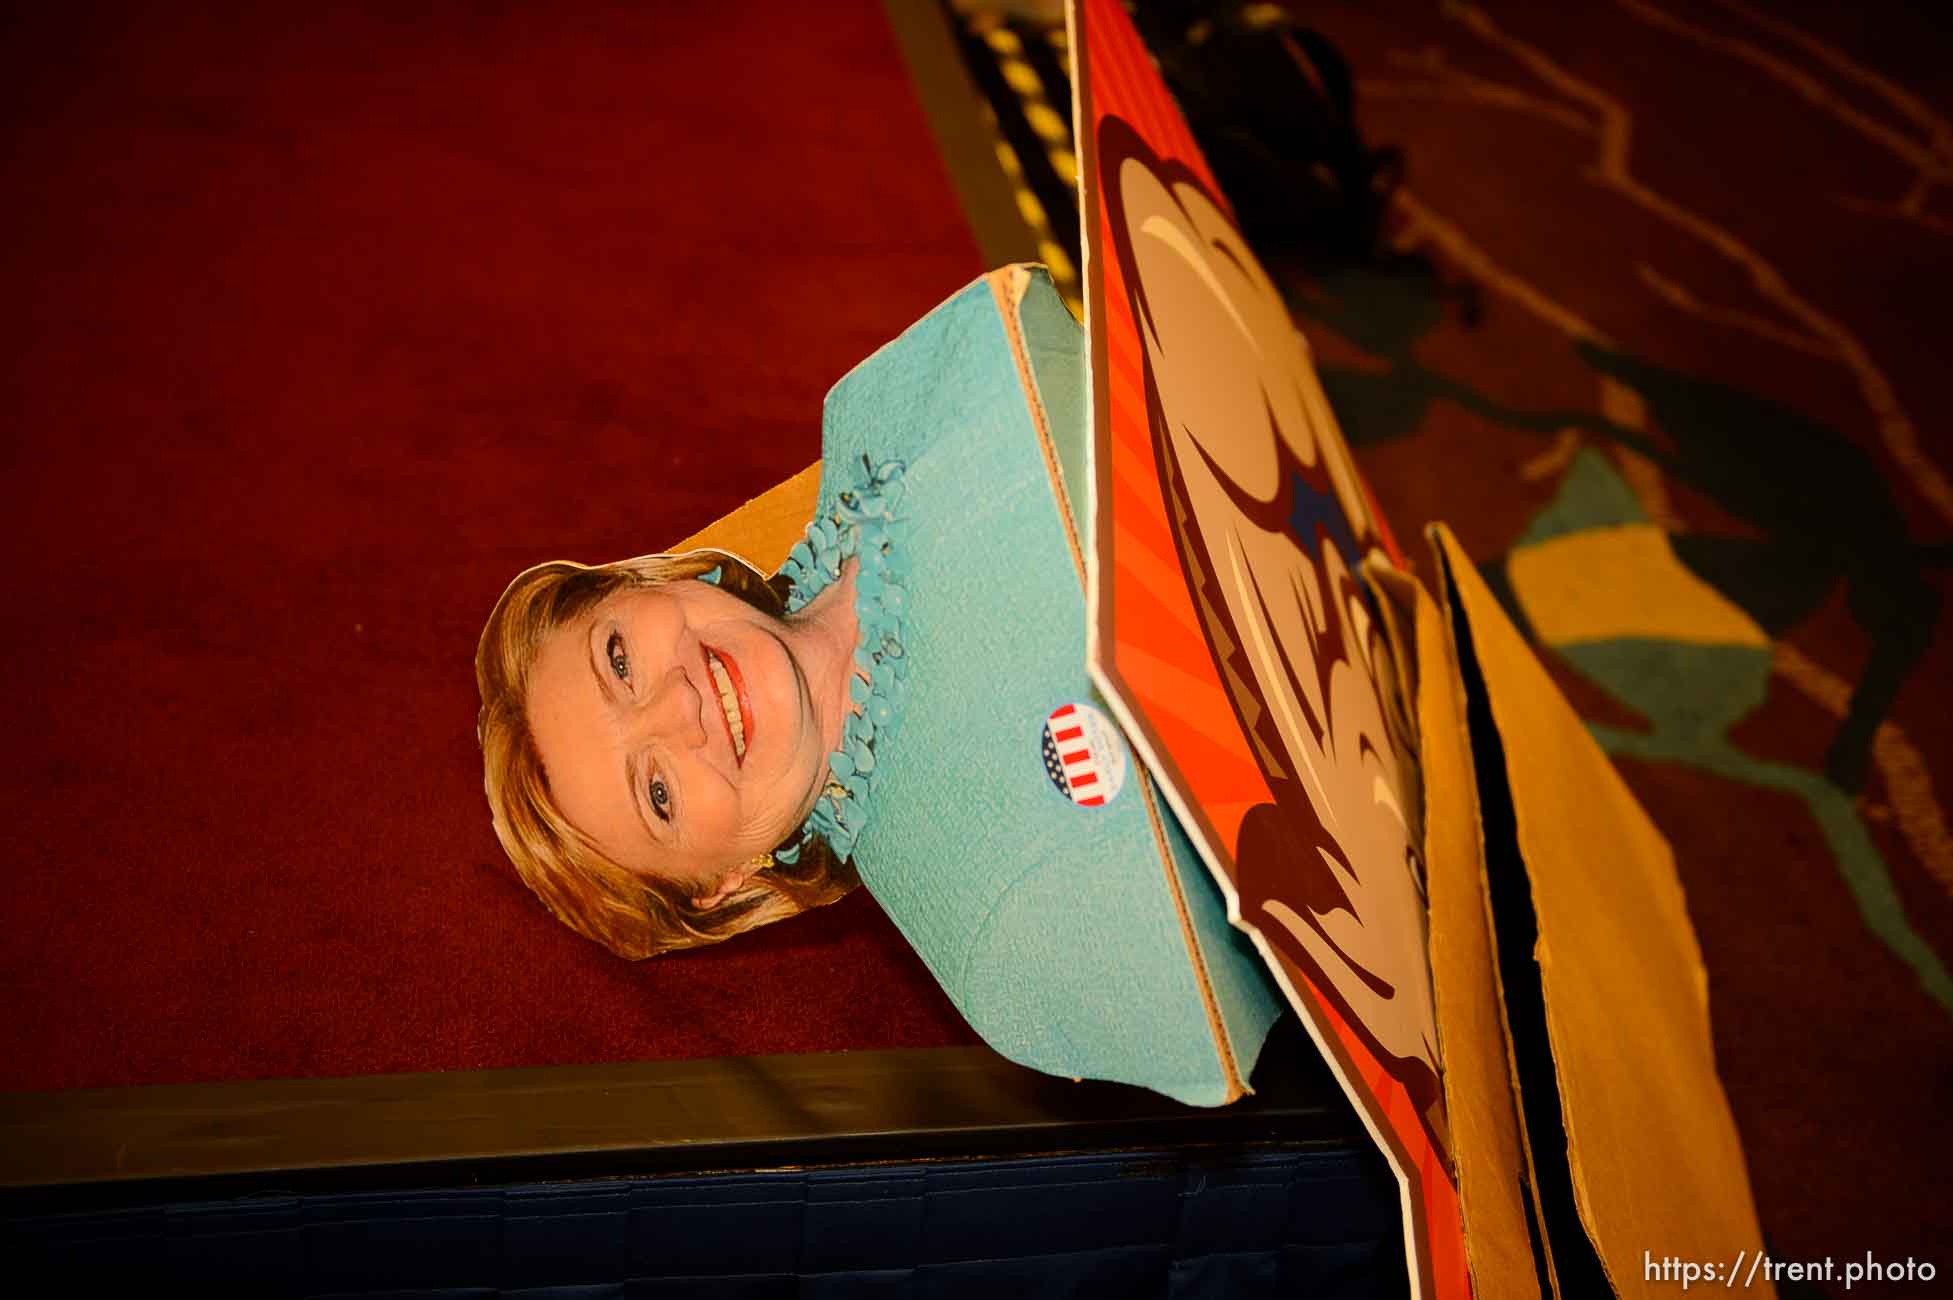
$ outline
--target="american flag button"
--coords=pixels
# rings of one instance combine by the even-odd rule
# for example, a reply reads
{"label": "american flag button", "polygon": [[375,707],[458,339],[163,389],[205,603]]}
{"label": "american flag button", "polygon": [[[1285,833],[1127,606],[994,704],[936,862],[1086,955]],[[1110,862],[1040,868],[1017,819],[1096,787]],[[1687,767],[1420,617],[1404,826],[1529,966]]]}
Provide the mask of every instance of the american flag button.
{"label": "american flag button", "polygon": [[1117,797],[1125,782],[1128,763],[1123,736],[1102,712],[1090,704],[1074,702],[1061,705],[1049,714],[1042,728],[1041,754],[1046,774],[1055,790],[1079,807],[1102,807]]}

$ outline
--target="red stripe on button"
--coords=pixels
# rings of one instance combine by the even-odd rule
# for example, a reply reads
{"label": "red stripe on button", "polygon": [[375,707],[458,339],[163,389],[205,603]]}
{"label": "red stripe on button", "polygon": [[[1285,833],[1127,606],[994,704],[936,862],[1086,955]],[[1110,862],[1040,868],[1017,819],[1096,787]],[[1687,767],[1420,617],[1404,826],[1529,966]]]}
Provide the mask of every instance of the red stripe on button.
{"label": "red stripe on button", "polygon": [[1080,738],[1083,733],[1082,727],[1073,726],[1054,733],[1054,739],[1058,742],[1068,742]]}
{"label": "red stripe on button", "polygon": [[1098,780],[1096,773],[1088,772],[1069,778],[1071,785],[1075,788],[1095,784]]}
{"label": "red stripe on button", "polygon": [[1090,760],[1090,751],[1085,749],[1082,749],[1061,754],[1062,761],[1067,764],[1086,762]]}
{"label": "red stripe on button", "polygon": [[1104,797],[1096,794],[1076,801],[1082,806],[1093,807],[1103,805],[1105,801]]}

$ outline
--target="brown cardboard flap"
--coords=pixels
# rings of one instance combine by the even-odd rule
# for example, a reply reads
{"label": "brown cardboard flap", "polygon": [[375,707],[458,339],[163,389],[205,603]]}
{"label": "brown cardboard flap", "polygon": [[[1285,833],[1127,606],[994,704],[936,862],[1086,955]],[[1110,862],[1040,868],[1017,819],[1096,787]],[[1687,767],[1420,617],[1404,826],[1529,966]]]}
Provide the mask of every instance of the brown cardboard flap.
{"label": "brown cardboard flap", "polygon": [[776,571],[813,517],[818,495],[820,468],[818,461],[670,548],[674,553],[703,548],[723,550],[740,556],[768,575]]}
{"label": "brown cardboard flap", "polygon": [[[1704,970],[1669,847],[1545,671],[1447,528],[1434,524],[1431,533],[1456,619],[1456,647],[1468,701],[1476,690],[1495,735],[1474,737],[1492,917],[1490,937],[1510,1034],[1507,1043],[1520,1084],[1519,1113],[1532,1156],[1544,1231],[1562,1294],[1584,1294],[1589,1249],[1619,1296],[1673,1294],[1673,1282],[1649,1276],[1646,1260],[1673,1256],[1720,1265],[1754,1258],[1762,1242],[1738,1135],[1714,1065]],[[1564,1134],[1564,1170],[1551,1164],[1562,1154],[1538,1105],[1555,1094]],[[1555,1177],[1586,1237],[1555,1217]],[[1518,861],[1502,885],[1500,836],[1510,837]],[[1775,1294],[1760,1273],[1746,1285],[1746,1294]],[[1530,943],[1533,963],[1513,943]],[[1489,753],[1503,771],[1487,771]]]}
{"label": "brown cardboard flap", "polygon": [[1417,724],[1422,793],[1423,846],[1429,914],[1429,940],[1445,1099],[1470,1271],[1476,1296],[1539,1300],[1541,1260],[1528,1220],[1530,1200],[1495,976],[1485,900],[1483,848],[1463,690],[1443,612],[1418,580],[1386,566],[1366,566],[1365,573],[1378,592]]}

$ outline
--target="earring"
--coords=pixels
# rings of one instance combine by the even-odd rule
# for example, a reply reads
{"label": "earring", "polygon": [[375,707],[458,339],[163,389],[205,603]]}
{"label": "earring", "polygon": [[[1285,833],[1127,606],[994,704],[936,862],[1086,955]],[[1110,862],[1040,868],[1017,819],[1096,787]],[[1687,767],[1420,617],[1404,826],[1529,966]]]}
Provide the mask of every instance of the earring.
{"label": "earring", "polygon": [[747,865],[755,872],[771,868],[774,864],[774,855],[770,852],[757,855],[749,860]]}

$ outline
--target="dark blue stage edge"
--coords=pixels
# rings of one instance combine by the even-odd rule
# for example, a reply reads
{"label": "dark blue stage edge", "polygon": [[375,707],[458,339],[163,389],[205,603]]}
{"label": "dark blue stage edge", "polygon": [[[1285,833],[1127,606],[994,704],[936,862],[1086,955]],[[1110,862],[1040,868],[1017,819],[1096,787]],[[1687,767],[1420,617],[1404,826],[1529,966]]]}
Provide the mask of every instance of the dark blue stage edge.
{"label": "dark blue stage edge", "polygon": [[1070,1082],[1022,1069],[983,1049],[839,1053],[481,1072],[0,1095],[0,1246],[20,1294],[300,1297],[779,1296],[1397,1297],[1407,1293],[1396,1184],[1297,1021],[1284,1016],[1251,1076],[1256,1094],[1233,1106],[1201,1111],[1125,1085]]}
{"label": "dark blue stage edge", "polygon": [[969,1297],[1380,1297],[1406,1294],[1395,1189],[1382,1163],[1353,1150],[1137,1151],[1114,1154],[527,1184],[494,1189],[276,1196],[19,1218],[7,1226],[7,1252],[68,1294],[354,1297]]}

